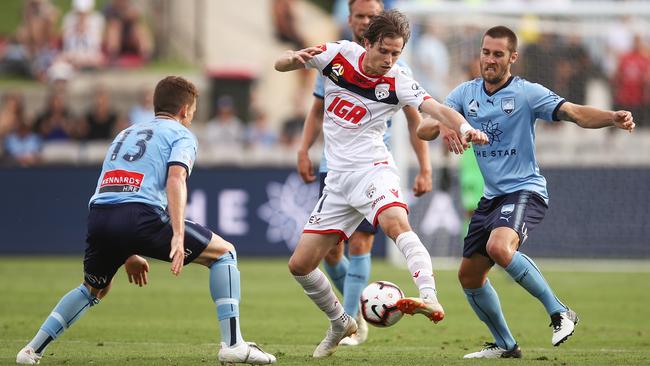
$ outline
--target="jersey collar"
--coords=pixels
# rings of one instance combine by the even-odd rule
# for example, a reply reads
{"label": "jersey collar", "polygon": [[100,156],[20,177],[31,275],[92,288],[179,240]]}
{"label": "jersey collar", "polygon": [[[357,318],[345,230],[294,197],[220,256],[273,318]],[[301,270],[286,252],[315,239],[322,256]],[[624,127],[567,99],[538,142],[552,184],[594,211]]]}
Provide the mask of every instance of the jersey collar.
{"label": "jersey collar", "polygon": [[375,79],[383,77],[385,75],[373,75],[367,74],[364,70],[362,66],[362,63],[367,52],[364,51],[359,58],[358,63],[358,67],[361,74],[370,79]]}
{"label": "jersey collar", "polygon": [[500,87],[494,91],[493,92],[489,92],[485,87],[485,81],[483,81],[482,86],[483,86],[483,90],[488,96],[492,96],[498,92],[499,91],[505,88],[511,83],[514,78],[515,77],[511,75],[507,81],[506,83],[505,83]]}

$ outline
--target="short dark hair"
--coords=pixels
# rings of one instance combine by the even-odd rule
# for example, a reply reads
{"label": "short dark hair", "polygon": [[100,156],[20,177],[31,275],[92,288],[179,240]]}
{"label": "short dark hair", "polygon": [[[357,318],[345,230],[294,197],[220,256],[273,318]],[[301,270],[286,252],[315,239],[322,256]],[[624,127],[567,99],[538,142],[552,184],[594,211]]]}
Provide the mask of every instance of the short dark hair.
{"label": "short dark hair", "polygon": [[153,96],[154,112],[157,113],[162,112],[174,115],[178,114],[181,109],[184,105],[190,105],[194,102],[198,95],[198,91],[194,84],[179,76],[168,76],[157,83]]}
{"label": "short dark hair", "polygon": [[[348,8],[350,15],[352,12],[352,7],[354,3],[358,1],[363,1],[361,0],[348,0]],[[367,1],[374,1],[378,3],[381,7],[383,10],[384,6],[383,0],[364,0]]]}
{"label": "short dark hair", "polygon": [[373,17],[369,24],[368,28],[364,34],[364,38],[368,40],[372,44],[382,40],[386,37],[391,38],[403,38],[404,46],[408,42],[411,33],[408,19],[403,13],[393,9],[394,10],[383,11],[379,14]]}
{"label": "short dark hair", "polygon": [[507,38],[508,42],[508,50],[512,53],[517,51],[518,43],[517,37],[515,33],[509,28],[505,26],[496,26],[487,30],[484,35],[483,38],[486,36],[490,36],[492,38]]}

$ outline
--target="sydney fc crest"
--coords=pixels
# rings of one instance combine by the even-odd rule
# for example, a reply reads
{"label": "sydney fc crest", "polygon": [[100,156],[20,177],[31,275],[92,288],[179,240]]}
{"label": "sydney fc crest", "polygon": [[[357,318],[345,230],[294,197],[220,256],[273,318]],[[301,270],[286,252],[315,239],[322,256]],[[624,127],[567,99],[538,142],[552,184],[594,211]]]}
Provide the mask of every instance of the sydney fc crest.
{"label": "sydney fc crest", "polygon": [[382,84],[377,84],[375,88],[375,95],[378,101],[379,100],[380,100],[388,98],[390,94],[389,90],[390,86],[389,84],[385,83],[380,83]]}
{"label": "sydney fc crest", "polygon": [[508,115],[512,114],[515,108],[515,99],[511,97],[512,98],[503,98],[501,101],[501,107],[504,113]]}
{"label": "sydney fc crest", "polygon": [[468,107],[468,116],[471,117],[477,117],[478,114],[479,104],[475,99],[472,99],[469,104]]}

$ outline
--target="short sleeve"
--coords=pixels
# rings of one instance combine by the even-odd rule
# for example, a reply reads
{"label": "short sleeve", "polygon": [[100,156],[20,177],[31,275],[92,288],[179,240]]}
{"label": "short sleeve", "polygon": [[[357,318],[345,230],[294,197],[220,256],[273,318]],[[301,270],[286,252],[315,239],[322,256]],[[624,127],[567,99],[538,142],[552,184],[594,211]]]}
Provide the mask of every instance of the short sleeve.
{"label": "short sleeve", "polygon": [[445,99],[444,104],[462,114],[463,114],[463,103],[462,103],[465,86],[465,83],[463,83],[454,88]]}
{"label": "short sleeve", "polygon": [[196,160],[197,152],[197,145],[196,138],[188,131],[183,131],[179,133],[178,138],[173,141],[170,156],[167,165],[180,165],[185,167],[189,176],[193,168],[193,165]]}
{"label": "short sleeve", "polygon": [[401,66],[396,79],[396,94],[401,105],[408,105],[419,108],[423,101],[432,97],[408,74],[408,72],[403,68]]}
{"label": "short sleeve", "polygon": [[564,98],[559,96],[547,88],[537,83],[526,83],[525,95],[527,96],[528,103],[536,118],[548,121],[558,121],[557,112],[560,106],[565,102]]}
{"label": "short sleeve", "polygon": [[316,80],[316,81],[313,92],[313,96],[322,99],[324,99],[324,93],[325,95],[324,86],[324,77],[322,74],[318,74]]}
{"label": "short sleeve", "polygon": [[350,41],[337,41],[339,42],[326,43],[318,46],[323,52],[315,56],[310,60],[306,62],[305,67],[310,68],[314,68],[322,71],[329,63],[339,52],[343,46]]}

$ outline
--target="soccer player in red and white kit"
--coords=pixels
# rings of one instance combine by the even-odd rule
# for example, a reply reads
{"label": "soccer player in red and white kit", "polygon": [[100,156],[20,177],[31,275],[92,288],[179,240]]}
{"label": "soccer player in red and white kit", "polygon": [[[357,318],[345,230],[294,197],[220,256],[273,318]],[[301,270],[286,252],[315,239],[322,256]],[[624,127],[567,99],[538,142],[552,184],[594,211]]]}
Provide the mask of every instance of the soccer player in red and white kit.
{"label": "soccer player in red and white kit", "polygon": [[430,255],[408,223],[406,206],[395,164],[382,139],[386,128],[386,120],[406,104],[432,116],[457,133],[462,142],[487,143],[489,138],[485,134],[471,127],[458,112],[437,102],[396,64],[410,35],[409,22],[403,14],[392,9],[373,17],[364,35],[363,46],[346,40],[284,53],[275,63],[276,70],[284,72],[308,67],[317,69],[326,77],[324,122],[325,152],[329,167],[324,192],[313,211],[289,263],[289,269],[306,293],[332,322],[326,336],[313,353],[313,357],[326,357],[334,353],[340,340],[356,332],[357,328],[355,320],[345,313],[325,275],[317,268],[324,255],[342,239],[347,239],[364,218],[380,228],[393,240],[406,258],[408,268],[420,293],[420,297],[401,299],[397,305],[402,312],[410,314],[421,313],[436,323],[444,318],[444,311],[437,298]]}

